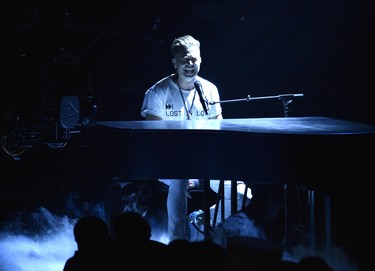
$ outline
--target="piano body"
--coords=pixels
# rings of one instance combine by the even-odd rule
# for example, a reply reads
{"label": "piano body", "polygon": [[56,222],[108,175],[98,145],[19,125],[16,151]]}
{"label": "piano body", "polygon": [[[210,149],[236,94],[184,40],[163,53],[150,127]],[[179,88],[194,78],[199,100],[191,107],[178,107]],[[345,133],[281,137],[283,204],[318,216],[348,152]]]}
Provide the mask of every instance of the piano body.
{"label": "piano body", "polygon": [[[374,175],[372,159],[367,158],[375,153],[375,126],[367,124],[318,116],[310,117],[260,118],[249,118],[214,120],[182,121],[102,121],[97,123],[99,129],[95,129],[100,142],[95,143],[95,151],[91,154],[96,160],[94,169],[98,175],[117,176],[127,179],[141,180],[164,178],[195,178],[203,180],[215,179],[222,180],[241,180],[253,183],[276,184],[305,184],[313,191],[323,189],[339,182],[350,181],[355,182],[365,180]],[[209,222],[206,218],[204,233],[208,234]],[[207,181],[203,189],[210,189]],[[208,212],[209,207],[205,205],[204,210]]]}
{"label": "piano body", "polygon": [[[95,159],[107,166],[105,170],[116,176],[131,179],[184,178],[213,179],[246,180],[257,183],[302,183],[314,186],[326,181],[333,181],[339,178],[358,178],[373,175],[372,162],[368,155],[374,153],[374,144],[375,126],[367,124],[323,117],[288,117],[286,118],[253,118],[198,121],[102,121],[97,123],[100,143],[95,148],[98,154]],[[102,168],[96,168],[99,172]]]}

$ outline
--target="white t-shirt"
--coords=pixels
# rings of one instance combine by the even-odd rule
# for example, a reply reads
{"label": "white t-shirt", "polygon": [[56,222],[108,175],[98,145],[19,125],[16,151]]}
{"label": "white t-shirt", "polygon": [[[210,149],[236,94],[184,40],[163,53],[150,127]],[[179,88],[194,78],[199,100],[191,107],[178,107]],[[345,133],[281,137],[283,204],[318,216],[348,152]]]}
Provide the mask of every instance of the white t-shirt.
{"label": "white t-shirt", "polygon": [[[141,114],[144,118],[147,113],[160,117],[164,120],[185,120],[190,119],[193,120],[213,118],[221,113],[222,109],[220,103],[208,104],[208,114],[207,116],[200,101],[198,93],[195,89],[190,91],[179,89],[176,83],[172,79],[172,75],[169,75],[156,83],[144,93],[145,94],[141,110]],[[203,93],[208,102],[208,103],[221,101],[217,87],[212,83],[207,80],[197,76],[197,80],[201,82]],[[188,117],[187,111],[191,112],[189,119]]]}

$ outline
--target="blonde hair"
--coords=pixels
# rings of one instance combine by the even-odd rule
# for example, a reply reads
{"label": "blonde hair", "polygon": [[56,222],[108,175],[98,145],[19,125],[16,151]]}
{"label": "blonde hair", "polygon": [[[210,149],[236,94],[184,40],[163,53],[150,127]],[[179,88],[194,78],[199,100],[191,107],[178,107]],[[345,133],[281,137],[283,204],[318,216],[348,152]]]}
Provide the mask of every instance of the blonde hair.
{"label": "blonde hair", "polygon": [[174,40],[171,46],[171,52],[174,57],[181,51],[181,49],[187,50],[186,49],[192,46],[195,46],[200,47],[200,42],[191,36],[189,35],[185,35],[180,37],[174,39]]}

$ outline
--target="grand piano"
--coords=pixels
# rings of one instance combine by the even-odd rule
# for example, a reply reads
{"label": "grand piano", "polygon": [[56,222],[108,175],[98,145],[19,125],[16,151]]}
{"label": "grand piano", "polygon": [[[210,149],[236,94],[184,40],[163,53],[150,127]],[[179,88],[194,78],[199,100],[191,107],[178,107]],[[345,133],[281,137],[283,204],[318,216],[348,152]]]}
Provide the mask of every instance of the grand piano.
{"label": "grand piano", "polygon": [[[222,180],[241,180],[246,182],[268,184],[303,184],[308,186],[310,191],[323,190],[344,181],[361,182],[374,176],[372,156],[375,152],[375,125],[318,116],[306,117],[260,118],[242,118],[236,119],[184,121],[100,121],[96,130],[98,141],[95,148],[96,174],[118,176],[125,179],[143,180],[165,178],[195,178],[203,180],[215,179]],[[205,233],[208,234],[209,223],[205,221]],[[210,189],[206,182],[204,189]]]}
{"label": "grand piano", "polygon": [[97,129],[98,137],[102,142],[97,145],[99,155],[96,159],[106,165],[111,174],[131,179],[182,178],[245,180],[257,183],[304,183],[312,186],[341,179],[369,177],[373,173],[371,156],[374,152],[374,145],[375,126],[368,124],[323,117],[286,117],[282,118],[252,118],[213,120],[181,121],[101,121],[96,124],[102,129]]}

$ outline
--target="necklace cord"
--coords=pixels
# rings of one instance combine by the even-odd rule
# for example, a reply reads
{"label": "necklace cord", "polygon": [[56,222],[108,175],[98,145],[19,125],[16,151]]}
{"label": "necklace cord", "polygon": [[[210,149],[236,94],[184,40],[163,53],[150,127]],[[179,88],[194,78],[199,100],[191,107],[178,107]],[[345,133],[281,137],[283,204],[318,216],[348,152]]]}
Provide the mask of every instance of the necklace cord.
{"label": "necklace cord", "polygon": [[182,92],[182,88],[181,90],[179,83],[177,81],[177,85],[183,102],[185,110],[186,110],[187,114],[187,118],[188,120],[192,119],[190,117],[194,103],[196,95],[196,89],[194,89],[194,94],[190,108],[190,110],[188,110],[186,102]]}

